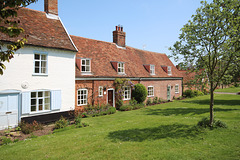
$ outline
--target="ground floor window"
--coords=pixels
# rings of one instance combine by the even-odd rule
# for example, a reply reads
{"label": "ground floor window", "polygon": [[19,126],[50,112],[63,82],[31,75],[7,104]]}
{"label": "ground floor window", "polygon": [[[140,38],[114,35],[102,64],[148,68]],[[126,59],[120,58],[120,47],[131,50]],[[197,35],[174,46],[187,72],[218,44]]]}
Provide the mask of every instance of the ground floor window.
{"label": "ground floor window", "polygon": [[50,110],[50,91],[37,91],[35,92],[31,92],[31,112],[35,112],[42,111]]}
{"label": "ground floor window", "polygon": [[79,89],[77,93],[77,102],[78,106],[83,105],[87,105],[87,93],[88,95],[87,89]]}
{"label": "ground floor window", "polygon": [[148,86],[148,97],[150,97],[154,96],[154,87],[152,86]]}
{"label": "ground floor window", "polygon": [[103,96],[103,86],[99,86],[99,96]]}
{"label": "ground floor window", "polygon": [[129,87],[124,87],[124,100],[130,100],[131,98],[131,88]]}
{"label": "ground floor window", "polygon": [[177,83],[175,86],[175,93],[179,93],[179,85]]}

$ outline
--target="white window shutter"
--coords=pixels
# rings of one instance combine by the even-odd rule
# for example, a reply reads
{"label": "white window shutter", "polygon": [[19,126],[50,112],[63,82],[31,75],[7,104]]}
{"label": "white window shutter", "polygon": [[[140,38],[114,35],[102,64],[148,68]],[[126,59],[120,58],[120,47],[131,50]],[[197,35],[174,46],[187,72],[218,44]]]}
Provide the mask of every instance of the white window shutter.
{"label": "white window shutter", "polygon": [[30,96],[30,92],[22,92],[22,107],[21,105],[22,109],[22,114],[29,114],[30,112],[31,105],[30,104],[30,98],[31,100]]}
{"label": "white window shutter", "polygon": [[51,110],[60,110],[61,108],[61,104],[62,100],[61,95],[61,90],[52,90],[51,93]]}

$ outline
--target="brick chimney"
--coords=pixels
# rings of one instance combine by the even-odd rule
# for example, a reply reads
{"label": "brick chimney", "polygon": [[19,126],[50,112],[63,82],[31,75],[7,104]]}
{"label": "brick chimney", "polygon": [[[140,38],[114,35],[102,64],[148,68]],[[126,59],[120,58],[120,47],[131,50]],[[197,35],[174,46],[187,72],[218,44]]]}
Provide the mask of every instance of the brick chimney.
{"label": "brick chimney", "polygon": [[52,14],[58,16],[58,0],[44,0],[44,11],[48,14]]}
{"label": "brick chimney", "polygon": [[118,25],[117,27],[116,25],[116,29],[117,30],[113,31],[113,42],[117,44],[118,46],[125,47],[125,40],[126,34],[127,33],[123,32],[123,26]]}

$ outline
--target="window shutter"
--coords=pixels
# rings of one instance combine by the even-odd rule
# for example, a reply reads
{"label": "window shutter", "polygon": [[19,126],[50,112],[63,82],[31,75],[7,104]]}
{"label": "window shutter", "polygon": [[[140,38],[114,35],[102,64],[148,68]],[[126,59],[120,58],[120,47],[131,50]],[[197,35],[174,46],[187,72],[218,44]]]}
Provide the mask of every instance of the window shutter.
{"label": "window shutter", "polygon": [[167,73],[168,73],[168,69],[167,66],[161,66],[163,70]]}
{"label": "window shutter", "polygon": [[61,108],[61,101],[62,103],[61,94],[61,90],[52,90],[51,93],[51,110],[60,110]]}
{"label": "window shutter", "polygon": [[21,105],[22,109],[22,114],[29,114],[30,112],[30,107],[31,109],[30,102],[30,98],[31,100],[30,96],[30,92],[22,92],[22,107]]}

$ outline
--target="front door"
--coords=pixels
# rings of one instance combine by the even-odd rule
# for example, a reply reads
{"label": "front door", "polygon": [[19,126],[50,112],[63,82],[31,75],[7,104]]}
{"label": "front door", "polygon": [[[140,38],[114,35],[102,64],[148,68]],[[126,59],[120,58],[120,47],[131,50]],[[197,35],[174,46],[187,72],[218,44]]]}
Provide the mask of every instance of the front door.
{"label": "front door", "polygon": [[171,86],[167,86],[167,100],[171,100]]}
{"label": "front door", "polygon": [[108,104],[112,106],[113,106],[113,90],[108,90]]}
{"label": "front door", "polygon": [[18,124],[18,114],[19,98],[19,94],[13,94],[9,93],[11,94],[0,94],[0,130],[5,129],[9,127],[16,127]]}

